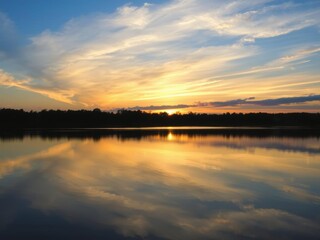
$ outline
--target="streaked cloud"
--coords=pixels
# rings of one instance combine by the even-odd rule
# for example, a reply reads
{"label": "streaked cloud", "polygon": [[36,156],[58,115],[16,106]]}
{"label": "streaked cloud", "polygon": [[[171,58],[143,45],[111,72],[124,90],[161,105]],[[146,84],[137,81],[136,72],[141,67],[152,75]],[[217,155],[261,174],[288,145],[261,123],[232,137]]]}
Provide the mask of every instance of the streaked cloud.
{"label": "streaked cloud", "polygon": [[[12,79],[11,84],[23,89],[45,95],[53,99],[81,107],[98,107],[106,109],[123,107],[148,106],[176,105],[180,102],[185,102],[192,106],[193,101],[205,102],[212,97],[222,102],[232,98],[244,99],[248,90],[256,91],[255,96],[262,98],[266,94],[260,93],[266,86],[257,87],[252,82],[262,81],[273,86],[280,84],[277,77],[281,77],[283,81],[291,78],[295,68],[313,63],[313,57],[319,55],[319,45],[313,42],[294,44],[288,48],[279,48],[279,52],[270,54],[270,46],[261,43],[265,39],[277,38],[298,31],[319,26],[320,22],[317,17],[320,12],[317,3],[302,4],[282,1],[259,0],[254,2],[238,1],[173,0],[162,4],[145,4],[141,6],[126,5],[111,13],[103,13],[71,19],[57,32],[47,30],[30,39],[31,43],[20,50],[11,66],[10,71],[5,68],[9,75],[18,75],[27,80],[22,82]],[[281,92],[269,89],[268,95],[278,97],[289,96],[285,89]],[[7,26],[12,25],[8,18],[0,14],[0,18],[5,20],[0,27],[0,32]],[[300,88],[300,95],[311,94],[308,87]],[[313,87],[320,87],[320,80],[314,80]],[[15,67],[18,72],[11,73]],[[309,74],[308,79],[316,76]],[[291,92],[292,97],[298,92]],[[306,79],[298,79],[302,83]],[[298,73],[305,73],[299,69]]]}
{"label": "streaked cloud", "polygon": [[202,105],[210,105],[216,107],[232,106],[243,105],[250,104],[248,105],[265,106],[274,106],[286,104],[301,103],[315,101],[320,101],[320,95],[312,95],[308,96],[296,97],[291,97],[274,99],[254,100],[256,98],[239,99],[222,102],[217,102],[205,103]]}
{"label": "streaked cloud", "polygon": [[1,69],[0,70],[0,84],[6,86],[14,85],[15,83],[15,81],[13,77],[12,76]]}
{"label": "streaked cloud", "polygon": [[[129,108],[124,108],[127,110],[139,110],[146,111],[151,110],[149,111],[156,110],[161,110],[176,109],[180,109],[189,108],[196,105],[179,104],[177,105],[167,105],[153,106],[155,105],[140,107],[141,106],[137,106]],[[114,109],[117,110],[121,110],[119,109]]]}
{"label": "streaked cloud", "polygon": [[320,101],[320,95],[308,95],[310,96],[287,97],[283,98],[271,99],[267,99],[255,100],[255,97],[246,98],[242,99],[237,99],[225,101],[217,102],[200,102],[193,104],[187,105],[189,104],[166,105],[161,105],[157,106],[153,105],[147,106],[137,106],[129,108],[125,108],[113,109],[116,110],[124,109],[129,110],[142,110],[146,111],[151,110],[158,110],[181,109],[189,108],[206,107],[224,107],[244,105],[265,106],[275,106],[291,104],[304,103],[309,102]]}

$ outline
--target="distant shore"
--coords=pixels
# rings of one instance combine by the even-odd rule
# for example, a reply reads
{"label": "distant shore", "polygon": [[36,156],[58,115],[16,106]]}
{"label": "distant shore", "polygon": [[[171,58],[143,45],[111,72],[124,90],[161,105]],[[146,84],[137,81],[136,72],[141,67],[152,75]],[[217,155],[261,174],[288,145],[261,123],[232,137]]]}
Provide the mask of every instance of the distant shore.
{"label": "distant shore", "polygon": [[230,127],[295,127],[320,128],[320,113],[227,113],[219,114],[191,113],[183,114],[178,113],[170,115],[166,112],[156,113],[145,112],[140,110],[134,111],[124,110],[120,110],[116,112],[105,112],[98,109],[90,110],[54,110],[28,111],[13,109],[2,108],[0,111],[0,129],[46,128],[114,128],[137,127],[143,127],[191,126],[204,127],[202,126]]}

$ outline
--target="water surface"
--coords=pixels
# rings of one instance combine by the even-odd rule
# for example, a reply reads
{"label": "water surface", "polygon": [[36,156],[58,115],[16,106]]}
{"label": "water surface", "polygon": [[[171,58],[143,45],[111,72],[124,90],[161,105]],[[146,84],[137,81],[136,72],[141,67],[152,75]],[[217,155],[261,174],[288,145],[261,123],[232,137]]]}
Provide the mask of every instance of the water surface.
{"label": "water surface", "polygon": [[24,133],[4,134],[0,137],[0,239],[178,239],[320,239],[320,136],[313,131],[253,129],[249,130],[197,129],[170,129],[126,130],[82,130],[40,131]]}

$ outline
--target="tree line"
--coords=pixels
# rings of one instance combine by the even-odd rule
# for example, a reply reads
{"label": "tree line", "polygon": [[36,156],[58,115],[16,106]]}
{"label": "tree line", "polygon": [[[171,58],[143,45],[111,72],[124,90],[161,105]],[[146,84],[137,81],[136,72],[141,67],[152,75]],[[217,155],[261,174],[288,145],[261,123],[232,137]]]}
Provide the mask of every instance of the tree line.
{"label": "tree line", "polygon": [[116,112],[106,112],[99,109],[89,110],[53,110],[31,111],[4,108],[0,110],[0,128],[92,128],[115,127],[144,127],[167,126],[271,126],[293,126],[320,127],[320,113],[228,113],[218,114],[196,113],[191,112],[185,114],[177,113],[170,115],[165,112],[156,113],[152,112],[124,110],[119,110]]}

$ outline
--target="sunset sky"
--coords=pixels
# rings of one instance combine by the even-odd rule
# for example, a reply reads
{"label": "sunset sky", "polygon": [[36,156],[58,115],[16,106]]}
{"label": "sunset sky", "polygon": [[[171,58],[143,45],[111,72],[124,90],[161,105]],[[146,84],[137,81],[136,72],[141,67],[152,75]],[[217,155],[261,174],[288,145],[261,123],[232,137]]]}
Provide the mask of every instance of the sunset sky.
{"label": "sunset sky", "polygon": [[138,0],[127,1],[81,0],[0,0],[0,108],[23,108],[27,110],[56,109],[90,109],[98,107],[103,110],[115,110],[120,108],[139,109],[147,111],[214,112],[254,112],[258,111],[273,112],[320,112],[320,0],[251,0],[171,0],[167,1],[151,0],[147,2]]}

